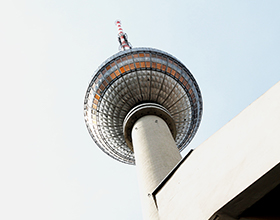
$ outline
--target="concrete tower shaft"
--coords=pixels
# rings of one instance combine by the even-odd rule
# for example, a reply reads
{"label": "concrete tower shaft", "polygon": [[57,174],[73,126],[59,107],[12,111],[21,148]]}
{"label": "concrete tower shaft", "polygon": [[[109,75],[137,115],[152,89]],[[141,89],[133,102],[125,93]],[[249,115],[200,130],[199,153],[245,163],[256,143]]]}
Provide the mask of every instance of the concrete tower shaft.
{"label": "concrete tower shaft", "polygon": [[181,156],[177,147],[176,146],[174,139],[166,122],[161,117],[154,115],[147,115],[138,119],[135,123],[131,132],[137,168],[142,204],[144,219],[157,219],[158,217],[157,209],[151,195],[153,191],[160,183],[164,178],[181,159]]}

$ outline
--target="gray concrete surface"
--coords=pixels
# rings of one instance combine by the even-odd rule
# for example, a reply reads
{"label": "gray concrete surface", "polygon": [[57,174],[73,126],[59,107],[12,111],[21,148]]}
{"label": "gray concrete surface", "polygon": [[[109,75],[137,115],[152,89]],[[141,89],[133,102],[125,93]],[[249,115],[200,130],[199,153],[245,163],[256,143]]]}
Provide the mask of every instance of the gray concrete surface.
{"label": "gray concrete surface", "polygon": [[177,148],[173,137],[165,121],[159,117],[154,115],[148,115],[139,119],[134,125],[132,131],[132,141],[135,154],[136,164],[137,169],[141,195],[143,212],[144,218],[149,219],[157,219],[157,210],[153,202],[153,198],[149,195],[177,163],[181,160],[181,156]]}
{"label": "gray concrete surface", "polygon": [[279,82],[245,109],[238,115],[198,147],[194,151],[179,168],[172,177],[155,196],[159,217],[162,220],[179,219],[204,220],[208,219],[218,210],[242,192],[280,162],[280,82]]}

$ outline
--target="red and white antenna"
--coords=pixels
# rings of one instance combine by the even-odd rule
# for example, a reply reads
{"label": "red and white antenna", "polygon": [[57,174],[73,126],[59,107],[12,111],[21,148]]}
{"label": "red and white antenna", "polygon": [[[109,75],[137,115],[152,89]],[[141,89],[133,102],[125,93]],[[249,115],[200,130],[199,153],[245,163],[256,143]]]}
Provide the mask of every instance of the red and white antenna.
{"label": "red and white antenna", "polygon": [[117,25],[118,29],[118,38],[120,45],[120,50],[124,51],[125,50],[131,49],[132,48],[130,43],[128,42],[128,38],[126,33],[124,33],[122,28],[121,26],[121,22],[122,21],[118,20],[114,23]]}

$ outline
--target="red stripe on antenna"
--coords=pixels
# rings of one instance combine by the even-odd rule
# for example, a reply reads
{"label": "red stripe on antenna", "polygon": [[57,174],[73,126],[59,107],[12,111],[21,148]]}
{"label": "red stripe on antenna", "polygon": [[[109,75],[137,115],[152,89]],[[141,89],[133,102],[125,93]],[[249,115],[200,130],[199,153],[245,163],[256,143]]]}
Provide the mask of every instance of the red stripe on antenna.
{"label": "red stripe on antenna", "polygon": [[120,45],[120,50],[121,50],[125,51],[123,50],[131,49],[130,43],[128,41],[127,36],[123,31],[123,30],[121,26],[121,22],[122,21],[118,20],[114,23],[117,25],[118,31],[118,37]]}

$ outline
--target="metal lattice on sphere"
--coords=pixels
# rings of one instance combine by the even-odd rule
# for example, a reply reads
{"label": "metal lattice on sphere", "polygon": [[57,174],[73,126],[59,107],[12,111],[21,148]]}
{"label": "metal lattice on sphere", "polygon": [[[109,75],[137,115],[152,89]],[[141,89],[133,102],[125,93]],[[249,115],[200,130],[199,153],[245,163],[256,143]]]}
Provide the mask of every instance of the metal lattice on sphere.
{"label": "metal lattice on sphere", "polygon": [[[84,114],[86,125],[91,136],[97,145],[106,153],[115,159],[128,164],[135,164],[133,149],[128,147],[124,138],[123,129],[124,119],[130,110],[140,104],[147,103],[155,103],[165,108],[172,117],[176,126],[176,133],[175,141],[178,148],[181,152],[187,146],[194,136],[200,124],[202,113],[202,97],[198,86],[194,78],[190,72],[179,60],[167,53],[156,49],[148,48],[132,48],[130,47],[119,52],[108,59],[98,68],[89,85],[85,96],[84,105]],[[126,39],[124,38],[124,45]]]}

